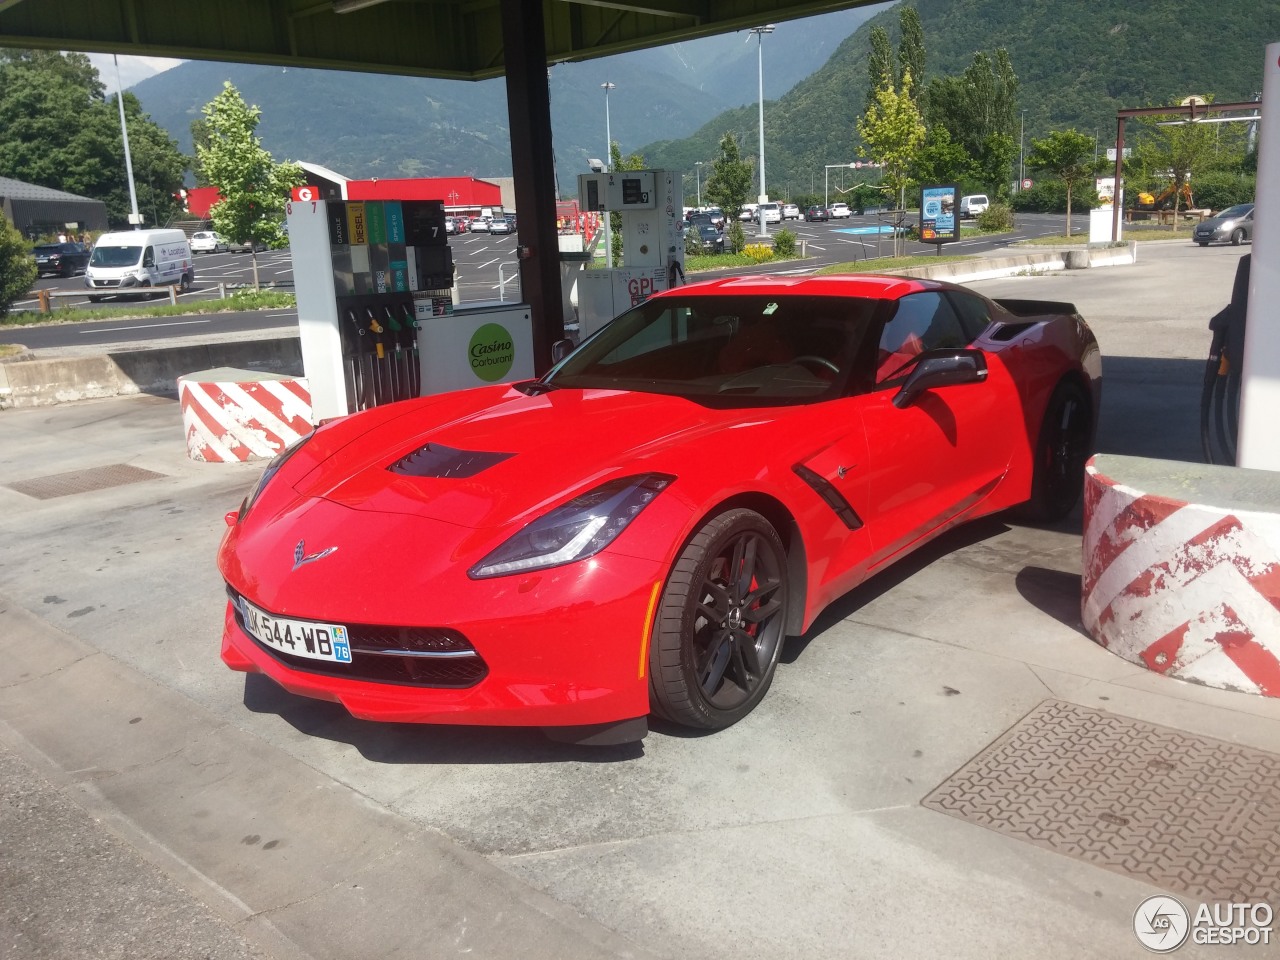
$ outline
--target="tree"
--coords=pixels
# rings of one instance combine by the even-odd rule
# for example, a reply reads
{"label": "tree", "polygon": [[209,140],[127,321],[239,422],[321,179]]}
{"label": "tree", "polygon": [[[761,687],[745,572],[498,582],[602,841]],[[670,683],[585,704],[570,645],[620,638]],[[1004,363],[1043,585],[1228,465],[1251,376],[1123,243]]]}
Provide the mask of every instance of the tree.
{"label": "tree", "polygon": [[25,295],[37,278],[37,266],[27,243],[17,229],[0,212],[0,317],[6,316],[12,304]]}
{"label": "tree", "polygon": [[210,140],[210,135],[207,121],[200,118],[191,121],[189,127],[192,139],[193,149],[189,164],[195,179],[195,186],[200,187],[211,186],[199,160],[199,152],[202,147],[208,148]]}
{"label": "tree", "polygon": [[711,173],[703,188],[703,194],[722,210],[729,224],[737,223],[739,214],[752,193],[754,166],[752,162],[742,158],[738,141],[732,132],[722,135],[719,146],[719,156],[713,161]]}
{"label": "tree", "polygon": [[287,242],[281,228],[285,202],[291,188],[304,182],[303,170],[295,163],[276,164],[255,133],[261,114],[260,108],[248,106],[236,88],[228,81],[221,92],[201,110],[209,127],[208,145],[197,147],[199,162],[211,185],[217,187],[221,198],[210,210],[215,230],[233,243],[250,245],[255,289],[258,285],[257,246],[280,248]]}
{"label": "tree", "polygon": [[1179,116],[1165,116],[1141,117],[1140,122],[1146,135],[1138,148],[1138,163],[1173,188],[1175,231],[1184,188],[1195,186],[1191,183],[1193,173],[1203,173],[1221,159],[1230,159],[1230,166],[1237,166],[1242,155],[1242,131],[1224,131],[1217,128],[1231,125],[1219,124],[1182,123],[1171,125],[1167,121],[1183,119]]}
{"label": "tree", "polygon": [[1098,169],[1094,156],[1094,142],[1092,137],[1070,129],[1063,131],[1054,131],[1046,138],[1032,141],[1031,150],[1027,157],[1027,164],[1031,169],[1041,171],[1059,180],[1065,185],[1067,194],[1067,236],[1071,236],[1071,197],[1074,189],[1092,182]]}
{"label": "tree", "polygon": [[952,141],[946,127],[940,125],[929,129],[923,145],[916,155],[914,165],[914,179],[921,184],[937,184],[960,183],[975,177],[975,163],[969,152],[961,145]]}
{"label": "tree", "polygon": [[[115,99],[106,100],[97,71],[84,55],[34,51],[0,50],[0,175],[105,201],[112,225],[125,225],[130,208],[123,144]],[[181,187],[185,163],[174,141],[142,111],[136,96],[126,93],[124,98],[135,177],[142,211],[150,212],[158,224],[166,221],[172,213],[171,194]]]}
{"label": "tree", "polygon": [[902,85],[904,77],[916,78],[916,82],[912,90],[912,95],[923,114],[925,89],[924,80],[926,61],[923,28],[918,12],[911,6],[901,8],[899,21],[900,35],[898,50],[898,68],[896,76],[898,84]]}
{"label": "tree", "polygon": [[858,122],[858,132],[867,146],[872,159],[881,165],[882,184],[893,193],[897,205],[900,210],[905,202],[905,190],[912,181],[911,174],[919,150],[924,141],[926,130],[918,109],[911,96],[912,78],[909,72],[904,74],[901,89],[895,90],[892,86],[880,89],[863,117]]}
{"label": "tree", "polygon": [[896,75],[892,47],[888,33],[882,26],[876,25],[871,29],[870,40],[871,51],[868,60],[868,90],[866,101],[868,106],[873,102],[877,91],[893,85]]}
{"label": "tree", "polygon": [[1018,80],[1007,52],[999,48],[993,60],[982,52],[975,54],[969,67],[958,77],[935,77],[929,85],[926,113],[929,129],[946,128],[951,141],[959,145],[973,158],[975,175],[989,192],[1000,194],[1007,193],[1016,149],[1016,131]]}

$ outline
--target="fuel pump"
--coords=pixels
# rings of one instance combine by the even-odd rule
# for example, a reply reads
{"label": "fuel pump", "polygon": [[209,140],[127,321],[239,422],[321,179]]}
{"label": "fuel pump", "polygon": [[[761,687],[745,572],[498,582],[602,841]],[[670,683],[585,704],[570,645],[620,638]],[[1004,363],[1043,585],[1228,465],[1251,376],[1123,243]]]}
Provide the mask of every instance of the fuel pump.
{"label": "fuel pump", "polygon": [[662,170],[643,170],[579,175],[579,204],[585,210],[622,214],[622,267],[587,270],[578,277],[579,325],[581,337],[586,337],[614,317],[658,292],[684,282],[685,243],[680,224],[683,218],[682,178],[678,173]]}

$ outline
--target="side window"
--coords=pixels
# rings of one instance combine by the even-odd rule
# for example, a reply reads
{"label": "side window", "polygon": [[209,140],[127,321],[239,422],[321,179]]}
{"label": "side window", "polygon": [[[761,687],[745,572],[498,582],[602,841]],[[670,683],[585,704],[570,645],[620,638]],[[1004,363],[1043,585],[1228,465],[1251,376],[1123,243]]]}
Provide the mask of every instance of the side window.
{"label": "side window", "polygon": [[143,261],[143,267],[155,267],[154,247],[147,247],[144,254]]}
{"label": "side window", "polygon": [[953,292],[949,294],[968,343],[977,339],[992,321],[991,312],[985,300],[972,294]]}
{"label": "side window", "polygon": [[899,300],[894,315],[884,326],[880,340],[875,379],[878,385],[895,379],[906,373],[906,369],[920,353],[934,349],[966,346],[969,340],[948,300],[939,292],[930,291],[909,295]]}

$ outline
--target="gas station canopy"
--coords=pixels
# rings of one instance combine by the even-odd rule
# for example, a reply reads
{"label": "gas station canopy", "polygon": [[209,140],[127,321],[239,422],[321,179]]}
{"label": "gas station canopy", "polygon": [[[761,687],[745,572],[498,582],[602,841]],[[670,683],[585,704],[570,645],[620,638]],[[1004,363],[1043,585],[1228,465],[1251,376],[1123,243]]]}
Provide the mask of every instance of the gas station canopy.
{"label": "gas station canopy", "polygon": [[[0,46],[70,50],[271,64],[477,81],[502,75],[509,59],[504,53],[503,22],[508,6],[500,0],[222,0],[200,3],[163,0],[0,0]],[[541,7],[547,63],[588,59],[862,5],[870,0],[547,0],[520,0],[525,16]]]}

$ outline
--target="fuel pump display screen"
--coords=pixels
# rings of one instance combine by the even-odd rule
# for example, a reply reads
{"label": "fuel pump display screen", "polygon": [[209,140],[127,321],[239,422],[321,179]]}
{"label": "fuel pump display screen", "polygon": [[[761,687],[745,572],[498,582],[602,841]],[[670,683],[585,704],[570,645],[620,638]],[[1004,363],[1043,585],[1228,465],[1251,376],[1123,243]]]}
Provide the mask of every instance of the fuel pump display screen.
{"label": "fuel pump display screen", "polygon": [[445,229],[443,201],[402,201],[401,205],[404,219],[405,244],[419,247],[432,246],[445,246],[448,241]]}
{"label": "fuel pump display screen", "polygon": [[622,196],[623,204],[627,206],[646,205],[650,204],[650,193],[644,189],[644,181],[637,178],[622,178]]}

